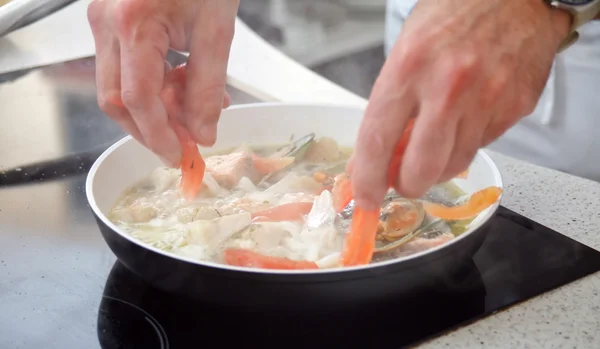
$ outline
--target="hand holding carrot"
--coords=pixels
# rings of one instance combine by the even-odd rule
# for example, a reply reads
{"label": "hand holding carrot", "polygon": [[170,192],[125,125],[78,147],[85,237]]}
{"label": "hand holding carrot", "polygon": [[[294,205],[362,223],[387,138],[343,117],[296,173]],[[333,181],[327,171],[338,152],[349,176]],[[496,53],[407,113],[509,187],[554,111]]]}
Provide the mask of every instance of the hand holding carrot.
{"label": "hand holding carrot", "polygon": [[[169,166],[178,167],[181,162],[182,152],[179,139],[167,114],[167,109],[161,97],[167,73],[170,69],[165,60],[169,49],[191,52],[185,72],[187,83],[183,96],[183,109],[176,120],[195,142],[207,146],[214,144],[216,137],[216,128],[222,107],[229,105],[229,98],[225,92],[226,70],[239,0],[95,0],[88,6],[88,17],[96,45],[96,73],[98,101],[101,109],[142,144],[158,155]],[[110,103],[115,93],[120,94],[121,106]]]}

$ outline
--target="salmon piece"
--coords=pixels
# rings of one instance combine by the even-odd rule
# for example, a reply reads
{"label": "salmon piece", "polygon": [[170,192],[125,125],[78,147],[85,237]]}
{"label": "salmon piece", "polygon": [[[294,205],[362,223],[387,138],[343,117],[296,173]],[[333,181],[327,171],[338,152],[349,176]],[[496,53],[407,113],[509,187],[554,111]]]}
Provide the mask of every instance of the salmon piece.
{"label": "salmon piece", "polygon": [[310,212],[312,208],[313,204],[312,202],[296,202],[282,205],[275,207],[262,211],[256,212],[252,214],[252,218],[257,222],[262,221],[292,221],[299,220]]}
{"label": "salmon piece", "polygon": [[281,157],[277,158],[261,157],[255,154],[251,155],[254,165],[256,169],[261,175],[265,175],[269,174],[273,172],[279,171],[294,163],[295,159],[294,157]]}
{"label": "salmon piece", "polygon": [[320,269],[316,263],[309,261],[299,261],[286,258],[270,256],[257,253],[250,250],[230,248],[224,251],[224,256],[225,262],[229,265],[244,267],[270,269],[295,270],[302,269]]}
{"label": "salmon piece", "polygon": [[242,153],[232,153],[225,155],[217,155],[206,158],[206,166],[207,170],[220,185],[229,189],[234,188],[239,182],[242,177],[246,177],[253,182],[260,180],[260,175],[254,165],[253,159],[250,155]]}

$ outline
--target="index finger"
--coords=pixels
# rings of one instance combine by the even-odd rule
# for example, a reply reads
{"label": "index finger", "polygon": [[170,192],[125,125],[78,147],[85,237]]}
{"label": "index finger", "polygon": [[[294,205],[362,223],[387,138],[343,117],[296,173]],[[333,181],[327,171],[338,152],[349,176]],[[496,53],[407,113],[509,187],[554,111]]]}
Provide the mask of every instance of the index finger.
{"label": "index finger", "polygon": [[409,92],[408,88],[399,82],[392,66],[386,63],[381,71],[380,76],[374,86],[359,132],[355,151],[353,157],[353,163],[351,176],[352,180],[354,199],[358,205],[367,209],[373,209],[379,207],[388,187],[388,171],[394,150],[401,137],[410,117],[415,114],[417,105],[416,100]]}
{"label": "index finger", "polygon": [[216,140],[217,123],[223,108],[223,102],[225,94],[226,78],[230,48],[233,37],[238,1],[230,1],[214,0],[212,1],[204,1],[202,8],[198,10],[198,16],[195,21],[187,65],[184,116],[187,128],[196,141],[202,145],[207,146],[213,145]]}
{"label": "index finger", "polygon": [[179,163],[181,156],[181,151],[177,137],[173,130],[169,125],[167,112],[160,96],[164,81],[165,69],[165,61],[169,42],[163,28],[154,22],[147,21],[138,27],[121,30],[120,40],[121,44],[121,95],[123,103],[128,109],[140,132],[148,148],[163,158],[163,160],[173,166]]}

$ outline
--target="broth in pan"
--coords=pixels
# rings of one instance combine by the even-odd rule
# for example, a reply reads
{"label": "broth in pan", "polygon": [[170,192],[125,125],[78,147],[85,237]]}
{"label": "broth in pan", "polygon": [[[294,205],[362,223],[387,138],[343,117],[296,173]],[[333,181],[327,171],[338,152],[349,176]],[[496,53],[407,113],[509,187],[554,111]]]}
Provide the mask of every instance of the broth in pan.
{"label": "broth in pan", "polygon": [[[163,167],[157,168],[146,177],[126,190],[112,208],[109,217],[117,226],[144,244],[150,245],[169,253],[201,261],[209,261],[238,266],[273,269],[307,269],[340,267],[340,256],[353,213],[353,202],[344,186],[344,171],[352,149],[339,146],[334,139],[309,135],[289,144],[252,147],[245,145],[205,157],[206,169],[200,192],[193,200],[186,200],[180,192],[181,170]],[[406,200],[390,189],[383,203],[377,233],[373,262],[392,259],[410,255],[447,243],[465,231],[475,216],[494,202],[486,202],[478,206],[474,196],[470,201],[472,214],[464,214],[459,204],[466,199],[465,194],[453,181],[435,186],[420,200]]]}

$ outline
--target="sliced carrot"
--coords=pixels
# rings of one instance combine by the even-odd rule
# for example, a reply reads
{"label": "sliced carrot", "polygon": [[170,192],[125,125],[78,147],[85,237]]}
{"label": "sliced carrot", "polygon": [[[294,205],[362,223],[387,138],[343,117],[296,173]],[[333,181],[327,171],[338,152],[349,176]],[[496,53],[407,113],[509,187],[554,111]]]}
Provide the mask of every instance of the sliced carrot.
{"label": "sliced carrot", "polygon": [[291,270],[310,269],[317,269],[319,268],[317,264],[311,261],[301,260],[294,260],[286,258],[263,255],[246,249],[232,249],[224,250],[224,256],[225,262],[229,265],[254,268],[275,269]]}
{"label": "sliced carrot", "polygon": [[[341,258],[341,264],[345,266],[361,265],[370,263],[374,252],[376,238],[380,215],[380,208],[373,210],[364,210],[357,206],[354,210],[350,230],[347,234],[344,247]],[[388,186],[393,187],[398,180],[400,167],[414,124],[414,119],[410,118],[399,142],[396,146],[391,160],[388,172]],[[352,198],[350,180],[346,182],[342,182],[344,186],[338,188],[338,195],[334,194],[334,205],[337,196],[339,198],[336,207],[336,211],[344,203],[342,210]],[[334,191],[337,189],[334,184]]]}
{"label": "sliced carrot", "polygon": [[182,149],[182,154],[181,169],[182,175],[181,186],[182,194],[186,200],[193,200],[198,194],[201,188],[206,168],[206,164],[199,151],[196,143],[189,135],[186,130],[182,128],[179,124],[173,123],[173,127],[178,135]]}
{"label": "sliced carrot", "polygon": [[255,154],[252,154],[253,164],[257,171],[263,175],[264,175],[284,169],[295,161],[294,157],[267,158],[261,157]]}
{"label": "sliced carrot", "polygon": [[467,179],[469,174],[469,168],[467,168],[467,169],[457,175],[456,178],[463,179]]}
{"label": "sliced carrot", "polygon": [[[177,118],[181,115],[182,111],[183,99],[185,87],[185,65],[180,65],[167,73],[165,77],[164,86],[161,92],[161,98],[165,106],[169,119],[169,123],[174,130],[179,140],[182,150],[181,170],[182,174],[181,188],[183,196],[187,200],[191,200],[196,197],[202,186],[206,165],[199,151],[196,143],[189,134],[186,129],[177,122]],[[120,107],[125,107],[118,91],[116,91],[108,96],[108,102]]]}
{"label": "sliced carrot", "polygon": [[353,214],[350,230],[347,234],[344,247],[341,256],[341,264],[344,266],[351,266],[367,264],[371,261],[374,250],[377,231],[379,220],[379,209],[367,211],[360,208],[356,207]]}
{"label": "sliced carrot", "polygon": [[252,218],[255,218],[264,221],[270,220],[271,221],[293,221],[300,220],[311,211],[313,204],[312,202],[297,202],[285,204],[272,208],[258,212],[252,214]]}
{"label": "sliced carrot", "polygon": [[347,174],[343,173],[336,176],[334,180],[334,184],[332,190],[333,201],[335,210],[339,213],[339,212],[343,211],[346,206],[351,202],[353,196],[352,195],[351,183]]}
{"label": "sliced carrot", "polygon": [[492,186],[474,193],[467,202],[461,205],[453,207],[448,207],[440,204],[424,202],[423,205],[424,210],[430,215],[436,217],[447,220],[460,220],[472,218],[496,202],[502,193],[502,189],[498,187]]}

